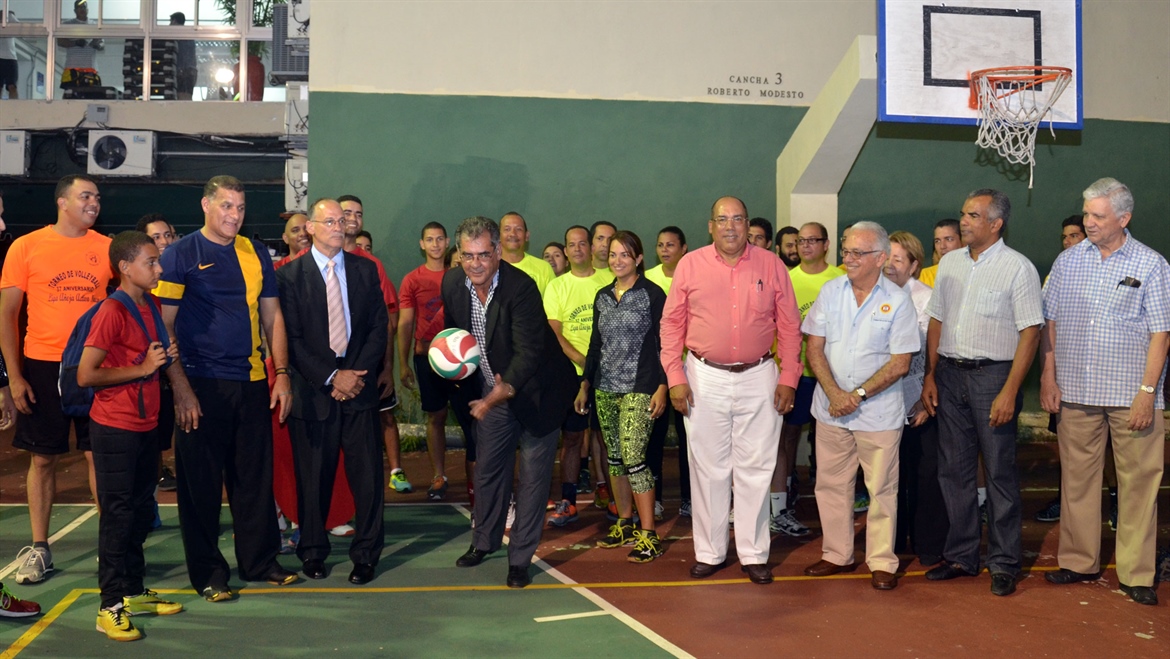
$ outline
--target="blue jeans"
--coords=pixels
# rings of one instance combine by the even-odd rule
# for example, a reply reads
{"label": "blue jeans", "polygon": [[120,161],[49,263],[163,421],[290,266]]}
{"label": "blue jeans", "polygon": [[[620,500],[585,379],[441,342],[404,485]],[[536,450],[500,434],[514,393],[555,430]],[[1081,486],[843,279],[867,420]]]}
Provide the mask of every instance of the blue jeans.
{"label": "blue jeans", "polygon": [[989,540],[987,567],[991,573],[1019,574],[1022,552],[1021,499],[1016,459],[1017,423],[1023,397],[1017,394],[1012,420],[994,429],[989,425],[990,409],[1010,373],[1011,362],[1002,362],[971,370],[961,369],[940,357],[935,377],[939,396],[937,415],[939,422],[939,481],[950,524],[943,554],[945,559],[972,573],[980,570],[981,523],[977,495],[978,456],[983,455],[988,496]]}

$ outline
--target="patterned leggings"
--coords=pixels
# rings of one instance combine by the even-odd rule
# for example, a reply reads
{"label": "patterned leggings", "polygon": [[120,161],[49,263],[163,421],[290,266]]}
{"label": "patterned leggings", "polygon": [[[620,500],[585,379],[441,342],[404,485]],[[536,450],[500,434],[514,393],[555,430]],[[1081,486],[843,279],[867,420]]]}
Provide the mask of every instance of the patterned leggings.
{"label": "patterned leggings", "polygon": [[639,494],[651,491],[654,487],[654,477],[645,462],[649,436],[653,423],[649,413],[650,395],[637,393],[618,394],[596,389],[595,393],[597,412],[608,455],[609,473],[613,476],[628,476],[633,493]]}

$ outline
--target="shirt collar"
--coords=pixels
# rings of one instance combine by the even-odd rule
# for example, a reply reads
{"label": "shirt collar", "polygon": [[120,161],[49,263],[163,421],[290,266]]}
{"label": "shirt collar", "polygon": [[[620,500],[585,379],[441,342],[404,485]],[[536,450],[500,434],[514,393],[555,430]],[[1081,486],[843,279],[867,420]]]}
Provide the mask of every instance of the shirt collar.
{"label": "shirt collar", "polygon": [[[744,251],[739,258],[737,262],[742,261],[750,261],[750,255],[753,249],[759,249],[750,243],[746,243]],[[722,256],[720,252],[711,244],[713,260],[718,263],[731,266]]]}
{"label": "shirt collar", "polygon": [[[1097,245],[1086,238],[1073,248],[1083,248],[1086,253],[1091,253],[1094,258],[1101,259],[1100,249]],[[1128,255],[1130,246],[1132,242],[1130,233],[1128,229],[1123,229],[1124,233],[1125,239],[1122,245],[1111,253],[1109,258],[1119,254],[1124,255]]]}
{"label": "shirt collar", "polygon": [[[494,275],[488,292],[488,297],[491,297],[498,284],[500,274],[500,270],[498,268],[497,271]],[[469,277],[465,276],[465,285],[472,294],[475,295],[474,286]]]}
{"label": "shirt collar", "polygon": [[334,271],[339,272],[344,271],[344,250],[341,250],[331,259],[318,250],[314,244],[309,250],[319,270],[324,271],[329,261],[333,261],[335,264]]}
{"label": "shirt collar", "polygon": [[[1001,236],[994,244],[986,249],[980,256],[979,261],[983,261],[986,258],[993,256],[1003,249],[1005,245],[1003,238]],[[975,262],[970,255],[970,249],[967,245],[962,248],[964,256],[970,261]]]}

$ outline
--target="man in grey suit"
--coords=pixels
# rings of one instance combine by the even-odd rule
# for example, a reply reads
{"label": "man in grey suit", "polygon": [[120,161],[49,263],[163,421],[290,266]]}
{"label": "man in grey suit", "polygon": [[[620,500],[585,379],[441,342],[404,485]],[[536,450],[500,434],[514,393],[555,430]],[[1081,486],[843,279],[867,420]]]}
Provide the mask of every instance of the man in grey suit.
{"label": "man in grey suit", "polygon": [[529,566],[540,539],[559,430],[575,396],[577,380],[574,367],[564,353],[546,319],[541,297],[533,280],[521,270],[501,260],[500,229],[492,219],[475,217],[462,221],[455,235],[462,267],[450,270],[444,277],[441,291],[447,328],[457,327],[471,332],[480,345],[482,354],[479,369],[469,378],[459,383],[453,405],[467,405],[474,420],[477,450],[475,513],[476,524],[470,549],[455,563],[460,567],[474,567],[501,546],[513,480],[513,466],[518,447],[520,452],[519,485],[516,494],[516,518],[511,529],[507,586],[520,589],[530,584]]}

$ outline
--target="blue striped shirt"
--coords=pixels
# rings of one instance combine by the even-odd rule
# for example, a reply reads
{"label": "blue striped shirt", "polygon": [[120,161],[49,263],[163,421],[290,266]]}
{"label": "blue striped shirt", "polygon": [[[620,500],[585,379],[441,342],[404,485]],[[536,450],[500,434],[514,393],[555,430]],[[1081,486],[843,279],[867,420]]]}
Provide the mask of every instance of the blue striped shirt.
{"label": "blue striped shirt", "polygon": [[[1056,323],[1055,360],[1057,381],[1063,402],[1085,405],[1128,408],[1143,383],[1151,334],[1170,331],[1170,267],[1163,256],[1134,238],[1125,230],[1126,240],[1122,247],[1103,260],[1098,246],[1086,240],[1062,252],[1055,262],[1043,293],[1045,318]],[[1163,391],[1165,374],[1164,368],[1155,391],[1155,409],[1164,409]]]}

